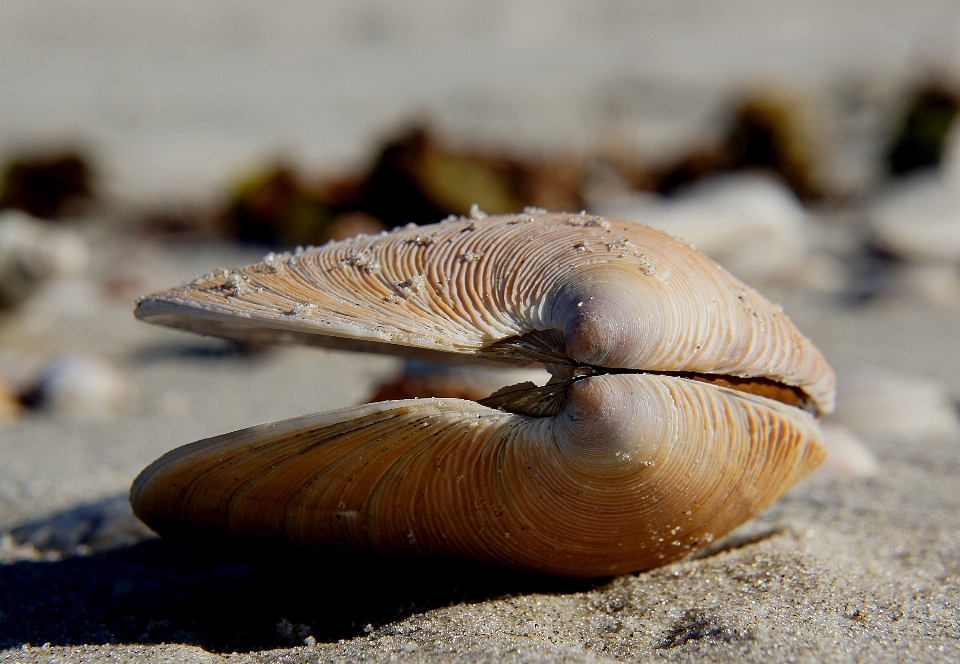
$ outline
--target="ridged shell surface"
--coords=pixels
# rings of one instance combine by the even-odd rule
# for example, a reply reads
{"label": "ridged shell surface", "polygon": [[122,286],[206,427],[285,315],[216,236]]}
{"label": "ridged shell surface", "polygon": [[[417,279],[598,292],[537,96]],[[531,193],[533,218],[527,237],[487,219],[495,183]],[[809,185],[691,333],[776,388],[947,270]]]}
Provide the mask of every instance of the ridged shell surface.
{"label": "ridged shell surface", "polygon": [[135,314],[143,320],[215,335],[257,341],[282,340],[392,353],[457,355],[517,361],[569,362],[610,368],[763,377],[803,389],[824,413],[833,409],[834,375],[819,352],[776,306],[682,241],[639,224],[584,215],[526,214],[459,220],[348,240],[283,255],[272,255],[246,268],[216,271],[184,286],[141,299]]}
{"label": "ridged shell surface", "polygon": [[311,549],[460,559],[566,576],[590,577],[647,569],[686,555],[760,512],[823,460],[817,425],[809,414],[774,401],[671,376],[616,374],[579,379],[567,386],[563,410],[553,417],[528,417],[457,399],[428,399],[371,404],[240,431],[175,449],[146,469],[134,484],[131,499],[138,516],[160,533],[187,540],[191,535],[220,534],[242,541],[276,540]]}
{"label": "ridged shell surface", "polygon": [[824,455],[814,414],[832,410],[835,377],[820,353],[774,305],[683,242],[643,226],[594,216],[529,213],[502,217],[458,219],[276,255],[243,269],[217,271],[181,287],[141,299],[136,314],[141,320],[252,341],[291,341],[386,352],[547,363],[555,367],[551,385],[499,394],[477,402],[454,399],[426,399],[370,404],[235,432],[175,449],[141,472],[130,493],[135,513],[159,533],[185,539],[211,536],[249,542],[279,542],[313,550],[450,558],[569,576],[597,576],[646,569],[680,558],[756,515],[820,463]]}

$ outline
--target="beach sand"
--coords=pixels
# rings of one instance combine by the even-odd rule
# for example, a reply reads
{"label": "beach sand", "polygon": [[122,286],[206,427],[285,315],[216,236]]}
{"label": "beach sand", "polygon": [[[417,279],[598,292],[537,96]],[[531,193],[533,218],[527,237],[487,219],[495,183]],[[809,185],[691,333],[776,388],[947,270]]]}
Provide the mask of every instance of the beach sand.
{"label": "beach sand", "polygon": [[[281,155],[319,170],[361,166],[379,136],[424,115],[466,142],[504,146],[517,153],[587,152],[611,137],[654,161],[687,148],[714,129],[730,96],[756,85],[781,84],[824,111],[824,174],[842,190],[866,197],[877,184],[881,143],[903,90],[930,69],[956,70],[960,14],[951,3],[742,2],[730,9],[704,2],[605,3],[590,12],[577,3],[434,3],[415,13],[384,2],[276,3],[148,3],[91,2],[83,10],[63,3],[19,0],[0,7],[0,158],[37,145],[77,144],[93,153],[107,203],[100,217],[78,224],[94,253],[88,276],[55,281],[0,321],[0,377],[26,390],[58,356],[80,356],[110,363],[122,377],[118,407],[36,411],[0,425],[0,662],[639,661],[960,661],[960,438],[949,431],[857,434],[879,463],[874,476],[804,481],[768,511],[693,558],[640,574],[580,582],[452,565],[279,557],[253,565],[177,546],[152,536],[129,512],[125,493],[141,468],[175,446],[243,427],[360,403],[401,368],[395,359],[314,349],[279,348],[261,352],[139,323],[131,316],[135,297],[213,270],[257,260],[262,252],[225,245],[159,245],[121,229],[136,211],[165,203],[215,203],[243,170]],[[939,382],[954,403],[960,394],[960,312],[896,292],[827,294],[780,287],[767,290],[842,374],[876,366]],[[843,213],[861,221],[865,210],[854,206]]]}
{"label": "beach sand", "polygon": [[[803,482],[764,514],[694,558],[645,573],[590,581],[559,580],[496,570],[363,560],[270,559],[253,566],[178,547],[152,536],[130,516],[124,494],[137,471],[176,445],[244,426],[357,403],[400,367],[394,359],[314,349],[282,348],[247,355],[220,341],[147,326],[132,319],[130,302],[73,282],[53,284],[3,325],[0,363],[8,375],[30,376],[46,358],[65,352],[93,354],[113,362],[129,380],[129,399],[118,414],[33,413],[0,429],[0,528],[4,534],[0,572],[0,642],[3,661],[218,661],[387,661],[395,658],[482,661],[557,661],[734,658],[750,661],[940,661],[960,657],[960,441],[948,435],[917,440],[880,435],[864,440],[880,462],[875,477]],[[837,367],[880,366],[939,379],[956,393],[960,388],[960,314],[891,298],[852,307],[836,297],[781,290],[773,294]],[[206,266],[240,264],[252,256],[229,246],[210,246],[187,254],[139,244],[140,262],[177,280]],[[76,305],[86,291],[85,307],[55,307],[68,294]],[[115,256],[123,247],[95,244],[103,257]]]}

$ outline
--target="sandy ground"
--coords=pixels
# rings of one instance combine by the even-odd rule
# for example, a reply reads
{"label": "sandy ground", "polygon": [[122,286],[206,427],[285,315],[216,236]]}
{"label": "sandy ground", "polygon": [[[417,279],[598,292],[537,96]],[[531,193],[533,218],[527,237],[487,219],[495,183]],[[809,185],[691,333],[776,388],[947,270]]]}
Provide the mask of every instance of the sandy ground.
{"label": "sandy ground", "polygon": [[[208,266],[238,264],[254,256],[226,245],[174,252],[141,243],[118,242],[88,230],[100,256],[89,280],[53,284],[1,327],[0,369],[8,376],[30,377],[49,358],[68,351],[110,359],[129,379],[129,399],[119,414],[106,415],[35,412],[0,429],[0,527],[5,534],[0,552],[0,658],[6,661],[216,661],[325,661],[423,659],[486,661],[734,658],[750,661],[938,661],[960,657],[960,441],[952,437],[866,437],[881,466],[876,477],[803,483],[769,511],[696,558],[642,574],[590,581],[563,581],[500,571],[362,561],[278,559],[250,566],[183,549],[150,536],[131,519],[123,494],[139,469],[175,445],[243,426],[359,402],[398,367],[396,360],[312,349],[279,349],[249,357],[218,341],[150,327],[132,319],[130,301],[103,289],[118,274],[139,285],[144,274],[162,274],[171,284]],[[840,369],[878,365],[936,378],[960,392],[960,314],[891,297],[852,307],[844,298],[780,289],[772,293]],[[135,255],[128,263],[115,258],[127,251]]]}
{"label": "sandy ground", "polygon": [[[565,581],[493,570],[361,560],[271,559],[256,567],[175,546],[151,536],[130,517],[124,493],[143,466],[174,446],[241,427],[358,403],[400,366],[396,360],[312,349],[280,349],[250,355],[224,343],[136,323],[131,314],[134,297],[211,270],[259,259],[259,252],[228,246],[160,246],[116,232],[122,216],[109,212],[81,227],[95,254],[89,276],[53,283],[0,323],[0,377],[26,387],[59,355],[81,354],[109,361],[126,377],[124,404],[113,414],[35,411],[0,428],[0,662],[426,661],[938,661],[960,661],[960,437],[874,432],[860,436],[880,463],[876,476],[803,483],[767,512],[695,558],[642,574],[589,581]],[[875,181],[879,138],[890,122],[889,110],[913,73],[960,63],[960,14],[952,3],[744,1],[725,8],[702,2],[605,3],[589,12],[576,3],[437,3],[416,14],[389,2],[281,3],[275,13],[258,3],[71,3],[19,0],[0,6],[0,157],[39,143],[75,141],[95,153],[108,200],[131,203],[214,199],[239,170],[280,153],[320,169],[359,163],[379,134],[408,117],[427,114],[466,140],[490,140],[515,149],[586,149],[612,133],[650,157],[672,153],[710,130],[731,89],[774,81],[815,100],[826,119],[824,163],[834,183],[869,189]],[[940,381],[955,400],[960,393],[960,312],[889,293],[863,301],[851,292],[827,295],[780,287],[769,291],[840,372],[879,366]]]}

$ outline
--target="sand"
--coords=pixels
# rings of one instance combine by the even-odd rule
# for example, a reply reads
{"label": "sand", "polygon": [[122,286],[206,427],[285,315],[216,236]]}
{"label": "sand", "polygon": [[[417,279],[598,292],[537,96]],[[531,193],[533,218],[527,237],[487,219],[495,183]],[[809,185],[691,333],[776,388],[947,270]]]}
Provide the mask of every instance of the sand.
{"label": "sand", "polygon": [[[176,445],[244,426],[356,403],[398,368],[397,360],[314,349],[278,349],[248,356],[223,342],[155,328],[134,321],[128,299],[104,296],[103,279],[120,273],[135,284],[150,269],[176,281],[207,266],[236,264],[252,258],[251,252],[213,245],[184,252],[137,242],[138,260],[118,264],[113,258],[132,246],[132,240],[111,240],[88,229],[98,257],[89,283],[54,283],[0,328],[0,365],[5,375],[27,377],[60,352],[85,353],[112,361],[128,378],[130,398],[116,414],[35,412],[0,428],[0,560],[0,643],[3,661],[215,661],[343,661],[360,660],[568,661],[731,658],[753,661],[939,660],[960,657],[960,441],[948,436],[918,440],[879,435],[864,440],[881,464],[876,477],[802,483],[768,511],[696,558],[642,574],[587,581],[560,580],[493,570],[362,561],[276,559],[251,566],[157,540],[131,518],[124,495],[131,480],[146,463]],[[838,367],[881,366],[939,379],[956,393],[960,388],[960,314],[890,297],[854,306],[842,298],[780,288],[770,292]],[[75,306],[56,308],[68,294]]]}
{"label": "sand", "polygon": [[[95,259],[88,276],[55,282],[0,322],[0,377],[27,387],[55,357],[76,353],[109,362],[125,376],[124,400],[116,411],[36,412],[0,425],[0,662],[563,661],[960,661],[960,441],[953,435],[872,434],[860,437],[880,463],[876,476],[804,482],[764,514],[692,559],[640,574],[578,582],[451,565],[396,564],[382,561],[280,558],[250,565],[157,540],[130,516],[124,494],[143,466],[173,447],[237,428],[358,403],[399,368],[397,360],[313,349],[278,349],[252,354],[225,343],[139,324],[130,315],[135,296],[260,254],[226,245],[159,245],[118,231],[137,205],[215,200],[240,170],[281,153],[320,170],[360,164],[378,136],[410,117],[428,115],[466,141],[490,141],[517,150],[588,150],[611,135],[650,157],[669,155],[712,129],[730,91],[774,81],[823,104],[826,174],[861,194],[875,186],[879,140],[911,75],[935,66],[956,67],[956,9],[948,3],[742,2],[725,11],[704,2],[609,3],[587,13],[575,3],[513,3],[489,12],[478,3],[438,4],[416,13],[377,3],[328,3],[322,11],[285,1],[275,13],[259,3],[122,3],[100,0],[83,8],[29,0],[0,7],[0,157],[37,144],[70,140],[92,149],[108,201],[102,215],[80,224]],[[954,401],[960,394],[960,312],[882,288],[889,266],[832,295],[782,287],[767,290],[841,372],[879,366],[939,381]],[[862,220],[864,207],[852,207],[839,216]]]}

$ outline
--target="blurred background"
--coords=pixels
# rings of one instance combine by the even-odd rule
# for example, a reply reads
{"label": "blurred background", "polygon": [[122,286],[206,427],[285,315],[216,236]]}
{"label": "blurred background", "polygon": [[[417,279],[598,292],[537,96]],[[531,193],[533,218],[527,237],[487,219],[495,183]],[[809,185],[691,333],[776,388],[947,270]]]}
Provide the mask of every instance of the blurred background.
{"label": "blurred background", "polygon": [[209,271],[256,261],[266,252],[467,213],[474,202],[488,213],[519,211],[526,206],[614,215],[680,235],[782,305],[841,373],[840,406],[832,421],[844,463],[830,471],[842,478],[875,473],[883,441],[958,435],[956,403],[960,387],[960,4],[944,1],[736,0],[556,1],[225,1],[8,0],[0,4],[0,450],[0,527],[16,535],[3,540],[8,557],[53,556],[91,546],[92,530],[55,539],[19,525],[56,511],[122,494],[140,467],[171,447],[235,428],[375,399],[440,393],[482,397],[507,380],[320,350],[250,348],[159,329],[133,321],[135,298]]}

